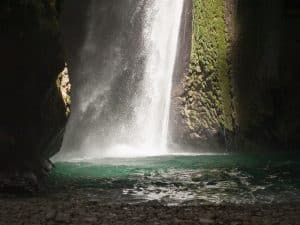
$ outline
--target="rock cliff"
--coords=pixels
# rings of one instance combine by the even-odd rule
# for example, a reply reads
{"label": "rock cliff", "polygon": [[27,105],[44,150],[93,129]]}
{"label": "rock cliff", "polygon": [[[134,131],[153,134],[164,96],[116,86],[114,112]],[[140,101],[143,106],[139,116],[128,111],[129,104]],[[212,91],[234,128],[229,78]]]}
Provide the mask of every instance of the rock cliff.
{"label": "rock cliff", "polygon": [[64,56],[60,39],[59,24],[59,13],[61,9],[61,2],[53,0],[31,0],[27,1],[13,0],[3,0],[0,4],[0,22],[1,34],[0,38],[2,85],[0,92],[1,103],[0,120],[0,177],[4,177],[0,182],[0,189],[7,185],[22,186],[22,182],[36,183],[39,178],[44,176],[51,167],[51,163],[47,160],[59,150],[63,135],[65,124],[67,119],[61,93],[56,85],[57,76],[62,71],[64,64]]}

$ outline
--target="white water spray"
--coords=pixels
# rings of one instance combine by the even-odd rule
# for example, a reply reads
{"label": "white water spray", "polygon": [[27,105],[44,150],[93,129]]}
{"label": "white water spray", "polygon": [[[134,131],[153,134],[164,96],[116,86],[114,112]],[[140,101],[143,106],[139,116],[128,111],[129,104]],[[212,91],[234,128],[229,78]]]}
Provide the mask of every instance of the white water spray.
{"label": "white water spray", "polygon": [[[128,11],[117,23],[116,30],[103,31],[96,30],[102,25],[96,23],[101,20],[98,14],[101,7],[100,1],[94,0],[91,9],[88,34],[81,52],[81,61],[80,72],[77,72],[77,76],[85,76],[78,79],[78,85],[73,90],[79,93],[72,108],[72,115],[68,124],[64,142],[59,158],[80,157],[90,158],[101,157],[131,157],[167,154],[167,149],[170,103],[171,99],[172,79],[174,72],[184,0],[137,0],[135,12]],[[111,39],[109,43],[100,42],[100,49],[98,38],[105,38],[108,32]],[[125,19],[129,21],[125,23],[120,21]],[[128,8],[133,6],[128,1]],[[96,51],[102,51],[99,56]]]}

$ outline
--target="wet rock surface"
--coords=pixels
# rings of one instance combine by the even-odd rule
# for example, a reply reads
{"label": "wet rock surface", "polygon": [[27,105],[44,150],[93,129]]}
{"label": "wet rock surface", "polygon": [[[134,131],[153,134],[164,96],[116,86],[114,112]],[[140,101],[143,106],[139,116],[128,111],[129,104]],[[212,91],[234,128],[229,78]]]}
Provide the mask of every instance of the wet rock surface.
{"label": "wet rock surface", "polygon": [[33,161],[25,161],[21,164],[17,165],[13,165],[13,167],[8,170],[0,171],[0,193],[6,193],[33,194],[38,192],[44,189],[45,182],[52,169],[54,168],[54,164],[49,160],[37,160]]}
{"label": "wet rock surface", "polygon": [[0,197],[0,225],[13,225],[18,224],[29,225],[46,224],[44,225],[78,224],[105,224],[124,225],[129,224],[133,225],[144,224],[154,224],[159,225],[172,224],[184,224],[191,225],[195,224],[199,225],[204,224],[234,225],[245,224],[267,224],[298,225],[300,220],[300,203],[288,204],[264,205],[222,205],[174,206],[167,206],[155,201],[137,204],[106,204],[96,201],[89,201],[83,198],[76,196],[72,196],[52,199],[39,197],[29,198],[18,198],[6,196]]}

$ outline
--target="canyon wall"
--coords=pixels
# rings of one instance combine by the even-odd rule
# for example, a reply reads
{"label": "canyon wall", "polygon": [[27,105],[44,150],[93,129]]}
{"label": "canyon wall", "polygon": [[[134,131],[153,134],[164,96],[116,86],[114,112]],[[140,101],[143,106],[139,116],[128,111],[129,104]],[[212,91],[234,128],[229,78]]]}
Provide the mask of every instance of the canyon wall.
{"label": "canyon wall", "polygon": [[214,0],[210,1],[193,0],[193,30],[191,59],[188,73],[186,73],[181,81],[184,87],[183,93],[178,92],[174,101],[181,101],[180,109],[182,125],[181,132],[176,133],[174,139],[178,142],[191,144],[198,149],[214,149],[218,148],[238,151],[271,149],[275,151],[286,150],[296,150],[299,146],[300,135],[299,114],[300,110],[297,92],[300,88],[297,54],[299,49],[300,31],[295,28],[300,26],[300,4],[291,0]]}
{"label": "canyon wall", "polygon": [[17,188],[27,182],[36,185],[38,179],[46,174],[51,167],[48,158],[59,151],[63,136],[65,124],[67,119],[64,104],[56,80],[58,75],[64,67],[64,55],[60,41],[59,20],[59,15],[61,8],[60,1],[38,1],[34,0],[24,1],[17,0],[13,1],[3,0],[0,4],[0,22],[1,34],[0,38],[1,60],[1,74],[2,86],[0,90],[1,105],[0,116],[0,189],[11,185]]}
{"label": "canyon wall", "polygon": [[235,149],[270,149],[274,151],[289,150],[295,150],[299,148],[300,132],[299,116],[300,114],[300,103],[297,93],[300,87],[298,61],[298,52],[300,48],[300,33],[298,28],[300,25],[300,3],[292,0],[266,0],[262,1],[258,0],[241,0],[237,2],[237,10],[236,25],[238,28],[238,38],[235,51],[233,80],[236,99],[237,118],[236,118],[238,130],[236,131],[235,144]]}

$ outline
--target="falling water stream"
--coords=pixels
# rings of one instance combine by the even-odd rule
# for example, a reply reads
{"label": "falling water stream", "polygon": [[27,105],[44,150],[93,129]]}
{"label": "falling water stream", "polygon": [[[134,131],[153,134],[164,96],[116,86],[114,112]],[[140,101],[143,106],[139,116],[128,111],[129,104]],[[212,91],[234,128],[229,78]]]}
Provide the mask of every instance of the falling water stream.
{"label": "falling water stream", "polygon": [[64,158],[73,157],[124,157],[155,155],[166,154],[167,148],[170,103],[172,84],[172,78],[174,71],[184,0],[139,0],[105,3],[101,1],[93,0],[90,6],[87,21],[87,34],[80,53],[80,64],[74,72],[73,89],[75,93],[72,97],[72,113],[67,128],[61,153],[58,157]]}

